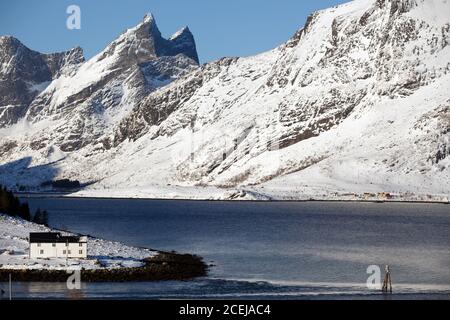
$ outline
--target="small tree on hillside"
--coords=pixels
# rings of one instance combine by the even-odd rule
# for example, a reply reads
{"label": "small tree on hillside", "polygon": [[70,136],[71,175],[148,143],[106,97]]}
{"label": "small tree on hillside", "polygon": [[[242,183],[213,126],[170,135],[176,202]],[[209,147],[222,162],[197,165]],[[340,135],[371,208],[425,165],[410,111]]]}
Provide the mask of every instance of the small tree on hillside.
{"label": "small tree on hillside", "polygon": [[40,209],[37,209],[36,213],[34,215],[32,222],[43,225],[48,226],[48,212],[44,210],[45,211],[41,211]]}
{"label": "small tree on hillside", "polygon": [[31,218],[30,211],[28,203],[22,203],[24,204],[20,204],[18,211],[18,216],[23,219],[29,221],[31,221]]}

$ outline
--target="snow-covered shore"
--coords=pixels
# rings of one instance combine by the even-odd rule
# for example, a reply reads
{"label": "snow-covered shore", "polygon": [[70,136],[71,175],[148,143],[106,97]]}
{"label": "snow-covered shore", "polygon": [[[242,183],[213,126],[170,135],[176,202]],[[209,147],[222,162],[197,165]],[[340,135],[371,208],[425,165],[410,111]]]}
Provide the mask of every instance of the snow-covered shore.
{"label": "snow-covered shore", "polygon": [[[173,200],[197,200],[226,201],[230,200],[251,201],[369,201],[417,202],[446,203],[450,203],[450,195],[446,193],[437,194],[433,193],[417,192],[411,192],[406,190],[394,191],[383,191],[384,189],[374,185],[352,189],[357,191],[349,191],[350,189],[336,187],[335,185],[327,187],[322,185],[315,186],[311,185],[304,185],[289,183],[286,184],[275,181],[264,185],[247,187],[232,189],[224,189],[213,187],[206,187],[152,186],[140,188],[107,189],[89,188],[68,194],[35,193],[40,196],[61,196],[87,198],[120,199],[150,199]],[[26,197],[32,195],[32,193],[25,193]]]}
{"label": "snow-covered shore", "polygon": [[143,259],[156,256],[158,252],[147,249],[131,247],[120,243],[89,237],[88,240],[88,259],[69,259],[66,264],[66,259],[30,259],[28,253],[28,237],[30,232],[45,232],[56,231],[49,228],[17,218],[11,217],[0,213],[0,269],[41,270],[39,269],[55,270],[78,269],[83,268],[87,270],[112,269],[135,267],[139,267],[144,265]]}

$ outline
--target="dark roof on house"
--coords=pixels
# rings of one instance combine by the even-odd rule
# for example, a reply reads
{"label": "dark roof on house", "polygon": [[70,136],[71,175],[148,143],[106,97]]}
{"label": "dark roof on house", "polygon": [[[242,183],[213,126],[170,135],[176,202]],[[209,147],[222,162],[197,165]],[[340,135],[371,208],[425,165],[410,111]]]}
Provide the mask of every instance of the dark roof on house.
{"label": "dark roof on house", "polygon": [[53,233],[49,232],[47,233],[30,233],[29,239],[30,243],[79,243],[80,241],[80,237],[76,236],[62,236],[61,233]]}

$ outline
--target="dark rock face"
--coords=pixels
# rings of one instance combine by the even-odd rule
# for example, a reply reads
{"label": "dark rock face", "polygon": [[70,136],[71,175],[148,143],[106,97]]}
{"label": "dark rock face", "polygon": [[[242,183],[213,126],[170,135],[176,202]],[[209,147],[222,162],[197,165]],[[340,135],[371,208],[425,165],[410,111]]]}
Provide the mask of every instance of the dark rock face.
{"label": "dark rock face", "polygon": [[50,54],[41,54],[28,48],[15,38],[10,36],[2,36],[0,40],[0,127],[12,124],[18,121],[26,112],[29,105],[36,96],[54,79],[60,76],[64,70],[68,71],[84,61],[83,53],[81,48],[76,48],[66,52]]}
{"label": "dark rock face", "polygon": [[199,60],[196,47],[195,41],[193,36],[191,32],[187,26],[177,33],[170,38],[169,41],[171,49],[168,51],[173,55],[180,54],[180,53],[184,54],[198,63],[199,63]]}
{"label": "dark rock face", "polygon": [[[198,88],[202,85],[203,81],[202,74],[197,72],[198,77],[190,77],[183,81],[183,85],[172,88],[163,89],[150,95],[140,103],[130,115],[122,120],[115,130],[112,145],[117,146],[126,139],[135,140],[142,136],[146,132],[145,128],[152,125],[159,125],[177,109],[178,109],[182,102],[192,96]],[[108,145],[112,144],[108,141]]]}
{"label": "dark rock face", "polygon": [[[376,3],[378,7],[384,9],[387,5],[390,9],[390,13],[393,14],[398,13],[400,14],[406,12],[418,4],[417,0],[378,0],[377,1]],[[419,1],[425,1],[423,0],[418,0]]]}
{"label": "dark rock face", "polygon": [[[237,60],[232,58],[225,58],[218,61],[204,65],[200,68],[177,81],[177,85],[165,88],[151,94],[135,107],[133,111],[128,117],[124,118],[116,128],[112,140],[114,141],[107,141],[107,145],[117,146],[126,139],[135,140],[145,134],[148,126],[159,125],[171,115],[175,111],[179,109],[184,102],[188,101],[205,82],[215,77],[224,69]],[[162,135],[170,135],[180,128],[188,127],[195,120],[185,116],[179,127],[161,127],[154,136]]]}

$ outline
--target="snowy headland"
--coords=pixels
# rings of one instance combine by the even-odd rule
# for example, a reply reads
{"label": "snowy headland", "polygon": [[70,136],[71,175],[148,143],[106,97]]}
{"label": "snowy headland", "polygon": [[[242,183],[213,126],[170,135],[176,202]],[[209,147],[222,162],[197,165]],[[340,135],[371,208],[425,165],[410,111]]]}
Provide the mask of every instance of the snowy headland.
{"label": "snowy headland", "polygon": [[[118,242],[109,241],[88,236],[88,259],[67,259],[61,258],[39,259],[30,259],[28,253],[29,247],[28,238],[30,232],[52,232],[56,230],[17,218],[0,214],[0,281],[11,272],[16,280],[29,281],[40,281],[41,276],[47,281],[60,281],[67,278],[67,271],[82,270],[86,281],[168,280],[173,279],[187,279],[206,274],[206,268],[200,258],[195,256],[161,252],[144,248],[131,247]],[[192,263],[198,268],[192,270]],[[68,231],[66,234],[71,235]]]}
{"label": "snowy headland", "polygon": [[[355,201],[362,202],[367,201],[402,202],[450,203],[450,195],[446,193],[426,193],[419,190],[413,192],[406,190],[384,191],[389,190],[376,185],[353,186],[356,188],[341,187],[331,181],[321,184],[308,181],[292,179],[286,183],[284,179],[275,179],[275,180],[262,185],[231,189],[226,188],[193,186],[151,186],[131,188],[111,189],[104,189],[91,187],[72,193],[61,194],[36,192],[38,196],[60,196],[85,198],[138,199],[184,200],[194,200],[227,201],[231,200],[244,201]],[[24,193],[23,196],[33,196],[33,193]]]}

